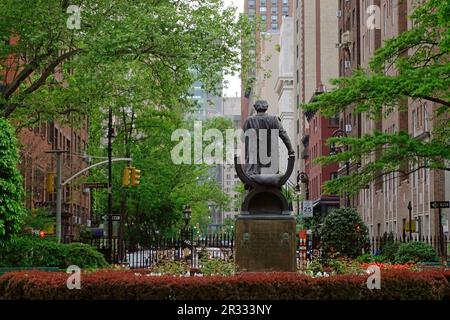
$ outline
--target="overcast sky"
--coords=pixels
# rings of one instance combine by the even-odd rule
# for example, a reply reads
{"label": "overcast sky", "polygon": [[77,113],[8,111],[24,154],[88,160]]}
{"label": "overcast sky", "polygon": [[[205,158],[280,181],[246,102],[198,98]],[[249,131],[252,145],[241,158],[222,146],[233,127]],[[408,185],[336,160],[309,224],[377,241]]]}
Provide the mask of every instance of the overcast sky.
{"label": "overcast sky", "polygon": [[[224,96],[230,97],[234,97],[242,95],[241,94],[241,81],[239,75],[237,75],[233,77],[229,76],[224,78],[226,79],[224,80],[228,81],[227,88],[224,88]],[[226,6],[230,6],[237,7],[237,15],[243,11],[244,4],[244,0],[224,0],[224,2]]]}

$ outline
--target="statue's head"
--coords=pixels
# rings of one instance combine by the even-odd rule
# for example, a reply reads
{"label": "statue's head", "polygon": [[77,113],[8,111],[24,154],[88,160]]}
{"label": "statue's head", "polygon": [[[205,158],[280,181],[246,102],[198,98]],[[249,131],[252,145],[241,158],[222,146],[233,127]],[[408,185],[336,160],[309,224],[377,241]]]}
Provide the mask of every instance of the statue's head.
{"label": "statue's head", "polygon": [[267,101],[263,100],[257,100],[254,105],[254,109],[258,112],[266,112],[269,106]]}

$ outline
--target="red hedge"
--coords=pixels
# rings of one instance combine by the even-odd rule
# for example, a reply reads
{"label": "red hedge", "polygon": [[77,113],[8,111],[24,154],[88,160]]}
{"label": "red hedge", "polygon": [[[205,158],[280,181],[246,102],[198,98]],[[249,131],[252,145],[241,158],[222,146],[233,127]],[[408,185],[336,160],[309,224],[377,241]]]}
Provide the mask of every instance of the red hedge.
{"label": "red hedge", "polygon": [[449,291],[450,271],[427,271],[417,272],[405,270],[387,270],[381,272],[381,290],[369,290],[366,285],[367,276],[346,275],[323,278],[313,278],[303,275],[284,273],[268,273],[244,274],[226,277],[218,276],[190,277],[148,276],[144,274],[137,276],[134,271],[119,271],[106,270],[98,272],[82,274],[81,283],[81,290],[67,290],[66,283],[69,274],[37,271],[24,271],[8,273],[0,277],[0,299],[94,299],[98,300],[109,299],[149,299],[210,300],[215,299],[219,300],[302,299],[337,299],[341,300],[360,299],[449,299]]}

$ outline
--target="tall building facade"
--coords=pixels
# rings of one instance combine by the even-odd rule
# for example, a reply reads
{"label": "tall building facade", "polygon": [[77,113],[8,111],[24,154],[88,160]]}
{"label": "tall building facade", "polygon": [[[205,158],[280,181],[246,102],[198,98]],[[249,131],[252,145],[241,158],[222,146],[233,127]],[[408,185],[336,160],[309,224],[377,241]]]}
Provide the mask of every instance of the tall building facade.
{"label": "tall building facade", "polygon": [[[294,38],[293,55],[295,60],[294,79],[293,83],[295,104],[299,107],[303,104],[312,101],[318,95],[332,89],[330,80],[339,76],[339,53],[336,44],[338,40],[338,32],[336,27],[338,23],[337,13],[338,9],[338,2],[332,1],[318,0],[314,1],[304,0],[295,0],[293,8],[294,24]],[[339,196],[324,194],[323,184],[327,181],[336,177],[338,170],[338,165],[323,166],[314,162],[317,157],[327,155],[331,152],[326,144],[327,139],[339,128],[338,118],[325,118],[318,112],[306,111],[301,108],[296,108],[295,120],[296,126],[297,156],[298,160],[297,167],[302,199],[313,200],[314,214],[321,215],[327,214],[330,210],[339,206]]]}
{"label": "tall building facade", "polygon": [[[291,16],[293,7],[292,0],[244,0],[244,14],[248,15],[249,19],[252,20],[258,18],[261,22],[260,26],[255,30],[255,41],[253,42],[250,54],[255,56],[254,65],[249,71],[249,74],[242,76],[249,78],[256,77],[258,68],[257,65],[262,62],[261,47],[267,39],[267,35],[278,34],[281,26],[283,16]],[[243,124],[252,110],[251,97],[255,93],[244,85],[242,85],[241,92],[241,121]],[[266,35],[261,38],[261,34]],[[273,61],[279,61],[274,59]]]}
{"label": "tall building facade", "polygon": [[[406,236],[406,226],[409,219],[408,203],[411,203],[412,217],[417,226],[414,235],[421,237],[434,236],[439,234],[439,222],[436,210],[430,209],[430,202],[450,199],[448,178],[443,171],[431,170],[422,168],[409,175],[404,175],[398,172],[383,176],[366,186],[359,194],[352,198],[351,205],[357,208],[368,227],[371,236],[381,236],[386,233],[392,233],[397,236]],[[340,40],[338,44],[339,50],[339,72],[341,76],[349,76],[357,66],[367,70],[371,59],[377,49],[383,46],[386,40],[397,36],[412,27],[412,21],[408,18],[419,3],[407,1],[383,0],[346,1],[340,0],[338,11]],[[379,120],[375,120],[365,114],[355,114],[351,105],[340,116],[340,128],[344,130],[351,136],[359,136],[377,131],[388,133],[395,133],[401,131],[408,132],[413,138],[426,140],[430,140],[435,121],[432,116],[438,106],[434,103],[425,100],[419,101],[411,99],[399,102],[408,106],[403,110],[395,110]],[[374,28],[367,28],[367,22],[370,14],[378,12],[367,9],[371,6],[379,12]],[[448,233],[448,211],[442,220],[444,232]],[[395,75],[396,70],[392,68],[385,71],[387,75]],[[358,170],[355,164],[350,170]],[[368,158],[366,163],[374,159]]]}
{"label": "tall building facade", "polygon": [[[233,218],[240,213],[240,204],[239,193],[236,188],[241,183],[236,173],[234,164],[229,164],[225,163],[222,167],[223,172],[222,175],[222,189],[225,194],[227,194],[230,200],[229,206],[223,209],[222,224],[224,219]],[[241,97],[227,97],[223,99],[223,111],[222,116],[229,119],[233,122],[233,128],[238,130],[241,126]]]}
{"label": "tall building facade", "polygon": [[[360,37],[361,31],[361,0],[351,0],[349,1],[340,1],[337,13],[338,21],[338,42],[336,45],[339,49],[339,77],[351,76],[355,70],[361,66],[361,41]],[[361,136],[361,114],[357,113],[354,106],[349,106],[346,110],[339,115],[339,129],[345,132],[340,135],[346,135],[350,137],[357,137]],[[338,172],[341,176],[353,172],[358,169],[358,165],[351,162],[347,163],[340,163]],[[341,198],[341,206],[349,205],[353,207],[360,207],[360,201],[358,196],[348,198],[346,196]]]}

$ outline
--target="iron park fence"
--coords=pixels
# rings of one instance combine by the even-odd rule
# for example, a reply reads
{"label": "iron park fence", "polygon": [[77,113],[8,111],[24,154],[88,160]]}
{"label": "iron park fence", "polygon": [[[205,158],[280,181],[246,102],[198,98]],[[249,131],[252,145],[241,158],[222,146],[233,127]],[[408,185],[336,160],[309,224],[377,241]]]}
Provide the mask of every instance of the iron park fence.
{"label": "iron park fence", "polygon": [[185,261],[189,264],[191,268],[200,268],[202,263],[202,258],[208,258],[227,260],[233,259],[234,253],[234,234],[217,234],[200,237],[184,237],[181,235],[176,237],[155,239],[144,242],[121,241],[115,237],[111,241],[107,238],[93,238],[83,242],[91,245],[104,254],[106,258],[110,263],[119,264],[123,264],[131,268],[150,268],[163,261]]}

